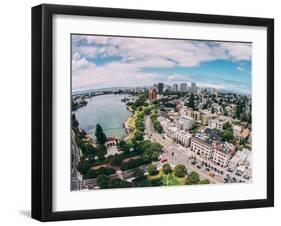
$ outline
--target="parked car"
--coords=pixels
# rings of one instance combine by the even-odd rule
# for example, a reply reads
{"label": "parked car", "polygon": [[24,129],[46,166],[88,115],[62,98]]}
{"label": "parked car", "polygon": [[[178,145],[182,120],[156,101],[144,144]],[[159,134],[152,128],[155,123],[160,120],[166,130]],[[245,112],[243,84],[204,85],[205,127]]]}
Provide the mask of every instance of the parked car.
{"label": "parked car", "polygon": [[201,166],[199,165],[195,166],[199,169],[201,169]]}

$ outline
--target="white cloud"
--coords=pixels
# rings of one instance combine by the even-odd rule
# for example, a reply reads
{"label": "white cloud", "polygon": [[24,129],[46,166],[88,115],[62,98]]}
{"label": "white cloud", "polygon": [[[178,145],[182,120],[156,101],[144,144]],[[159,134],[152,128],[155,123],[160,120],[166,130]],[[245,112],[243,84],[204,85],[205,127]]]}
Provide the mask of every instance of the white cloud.
{"label": "white cloud", "polygon": [[239,66],[237,66],[237,70],[241,71],[245,71],[245,69],[243,67]]}
{"label": "white cloud", "polygon": [[225,49],[228,53],[230,57],[234,60],[238,61],[245,60],[251,60],[251,53],[252,47],[251,49],[251,44],[245,43],[221,43],[221,48]]}
{"label": "white cloud", "polygon": [[[187,67],[196,66],[203,62],[219,59],[228,59],[236,61],[245,60],[251,60],[251,45],[247,43],[216,42],[212,42],[212,46],[209,42],[200,41],[155,39],[137,38],[125,38],[90,36],[81,36],[81,39],[86,39],[88,44],[100,46],[100,52],[104,53],[105,56],[113,56],[118,55],[126,60],[131,58],[140,59],[148,57],[159,58],[167,57],[175,61],[178,65]],[[89,50],[94,47],[89,45],[86,47],[78,47],[79,51],[86,53],[88,48],[88,52],[92,52]],[[94,53],[99,55],[99,50]]]}
{"label": "white cloud", "polygon": [[[236,62],[247,60],[251,61],[251,44],[243,43],[216,42],[181,40],[151,39],[139,38],[106,37],[100,36],[73,36],[73,58],[72,62],[73,74],[73,88],[90,86],[95,87],[102,86],[111,86],[124,84],[137,85],[146,85],[151,84],[152,80],[156,80],[161,75],[156,73],[147,73],[142,69],[149,68],[174,68],[178,66],[187,67],[195,67],[200,65],[201,63],[216,60],[230,60]],[[104,64],[96,66],[94,63],[87,60],[88,57],[94,58],[95,57],[103,58],[109,56],[119,56],[122,60],[106,62]],[[174,80],[172,74],[169,80]],[[242,70],[243,68],[239,66],[237,69]],[[115,75],[118,71],[118,76]]]}
{"label": "white cloud", "polygon": [[81,56],[79,53],[75,52],[73,55],[72,60],[72,70],[74,73],[79,70],[87,68],[94,68],[95,66],[95,64],[91,62],[89,62],[86,58]]}

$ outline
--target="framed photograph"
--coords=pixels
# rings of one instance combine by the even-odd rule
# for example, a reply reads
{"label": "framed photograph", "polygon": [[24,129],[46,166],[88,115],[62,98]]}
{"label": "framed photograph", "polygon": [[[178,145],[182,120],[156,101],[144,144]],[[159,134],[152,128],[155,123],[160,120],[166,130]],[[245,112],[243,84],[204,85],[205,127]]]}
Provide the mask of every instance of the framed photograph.
{"label": "framed photograph", "polygon": [[152,11],[43,4],[32,8],[32,217],[41,221],[48,221],[142,215],[265,207],[274,206],[274,19]]}

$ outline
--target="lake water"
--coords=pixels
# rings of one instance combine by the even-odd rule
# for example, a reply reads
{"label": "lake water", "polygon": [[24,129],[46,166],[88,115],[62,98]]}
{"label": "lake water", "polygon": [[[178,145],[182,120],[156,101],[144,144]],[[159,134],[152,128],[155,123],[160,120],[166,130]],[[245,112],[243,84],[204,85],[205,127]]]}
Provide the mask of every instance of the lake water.
{"label": "lake water", "polygon": [[124,130],[123,126],[123,122],[129,118],[131,114],[127,109],[125,103],[120,100],[130,95],[120,94],[116,95],[113,94],[103,95],[92,97],[86,100],[88,101],[87,106],[82,107],[75,111],[74,112],[79,123],[81,128],[85,130],[88,133],[95,139],[95,132],[96,124],[98,123],[102,126],[103,130],[107,137],[114,136],[120,138],[126,136],[125,128]]}

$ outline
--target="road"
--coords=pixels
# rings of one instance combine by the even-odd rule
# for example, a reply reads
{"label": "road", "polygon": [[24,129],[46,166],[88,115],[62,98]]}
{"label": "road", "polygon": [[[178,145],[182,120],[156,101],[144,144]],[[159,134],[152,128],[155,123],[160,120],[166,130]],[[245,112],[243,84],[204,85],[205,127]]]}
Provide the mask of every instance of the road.
{"label": "road", "polygon": [[77,145],[75,140],[74,135],[75,134],[71,133],[71,146],[72,160],[71,177],[71,190],[80,190],[82,185],[82,178],[78,170],[77,171],[77,166],[80,160],[80,150]]}
{"label": "road", "polygon": [[145,116],[145,133],[151,135],[150,139],[159,143],[163,146],[163,150],[167,158],[168,162],[174,166],[179,165],[177,164],[182,164],[186,167],[188,172],[194,171],[198,173],[201,179],[207,179],[212,183],[222,183],[224,182],[223,178],[215,178],[208,175],[208,173],[201,170],[191,164],[191,160],[188,159],[188,149],[183,147],[180,145],[176,144],[169,139],[167,138],[164,139],[160,134],[155,131],[152,125],[151,120],[149,116]]}

